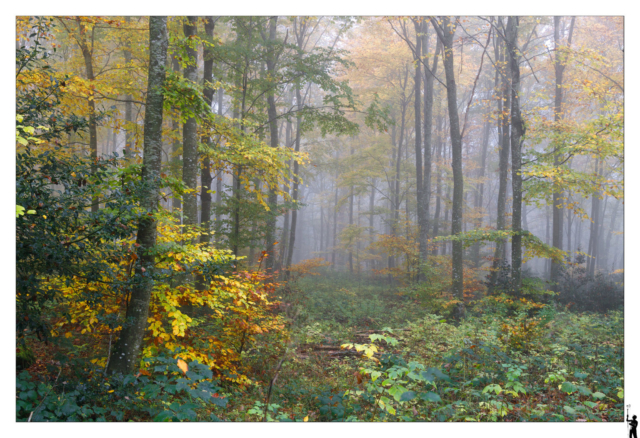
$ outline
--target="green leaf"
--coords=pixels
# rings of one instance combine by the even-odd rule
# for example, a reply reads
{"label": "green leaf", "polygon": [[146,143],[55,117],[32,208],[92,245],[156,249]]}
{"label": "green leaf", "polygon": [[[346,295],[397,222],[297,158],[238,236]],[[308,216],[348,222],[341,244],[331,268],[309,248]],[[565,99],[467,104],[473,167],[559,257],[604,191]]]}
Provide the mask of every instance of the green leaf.
{"label": "green leaf", "polygon": [[421,394],[420,397],[422,400],[430,402],[438,402],[442,401],[439,395],[433,392],[426,392],[428,393]]}
{"label": "green leaf", "polygon": [[413,391],[405,391],[400,397],[399,401],[402,402],[410,401],[416,397],[416,393]]}
{"label": "green leaf", "polygon": [[570,394],[578,390],[578,387],[572,383],[570,382],[565,382],[558,388],[562,391],[568,394]]}
{"label": "green leaf", "polygon": [[574,375],[575,377],[579,379],[583,379],[587,377],[588,375],[589,374],[579,372],[575,372]]}
{"label": "green leaf", "polygon": [[575,409],[572,408],[568,406],[564,406],[563,408],[566,413],[573,415],[577,414],[576,413]]}
{"label": "green leaf", "polygon": [[603,399],[605,396],[606,395],[601,392],[596,392],[592,394],[593,397],[597,399]]}

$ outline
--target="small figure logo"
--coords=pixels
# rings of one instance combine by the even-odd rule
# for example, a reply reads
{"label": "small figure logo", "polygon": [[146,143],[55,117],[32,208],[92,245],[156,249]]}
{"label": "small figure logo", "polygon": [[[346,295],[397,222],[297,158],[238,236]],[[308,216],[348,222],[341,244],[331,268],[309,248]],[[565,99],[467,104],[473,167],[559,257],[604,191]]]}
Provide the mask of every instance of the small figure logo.
{"label": "small figure logo", "polygon": [[633,415],[631,420],[629,420],[629,409],[630,405],[627,405],[627,416],[626,420],[628,424],[629,430],[629,438],[637,438],[637,428],[638,424],[637,417],[636,415]]}

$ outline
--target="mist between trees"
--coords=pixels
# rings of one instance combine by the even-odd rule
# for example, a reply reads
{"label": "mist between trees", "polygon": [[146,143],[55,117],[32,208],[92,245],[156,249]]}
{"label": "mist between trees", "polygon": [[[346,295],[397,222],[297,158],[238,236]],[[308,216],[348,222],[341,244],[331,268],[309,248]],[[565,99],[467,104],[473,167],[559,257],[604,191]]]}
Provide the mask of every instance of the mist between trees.
{"label": "mist between trees", "polygon": [[[623,17],[283,17],[17,17],[16,61],[18,129],[17,134],[18,343],[31,336],[71,338],[82,329],[101,333],[99,344],[108,350],[94,361],[109,373],[133,373],[141,359],[154,357],[166,343],[217,372],[232,370],[236,383],[249,379],[239,367],[242,351],[259,333],[280,330],[287,320],[272,314],[276,291],[316,268],[329,276],[347,272],[352,279],[376,280],[394,289],[438,282],[447,314],[460,323],[474,301],[503,293],[517,299],[530,297],[534,287],[556,296],[545,303],[601,312],[621,306],[620,274],[623,268],[623,170],[624,88]],[[204,335],[211,348],[225,348],[238,336],[243,347],[212,359],[184,335],[194,336],[202,307],[218,314],[217,335]],[[48,313],[62,302],[69,318]],[[619,285],[609,296],[603,288],[610,283]]]}

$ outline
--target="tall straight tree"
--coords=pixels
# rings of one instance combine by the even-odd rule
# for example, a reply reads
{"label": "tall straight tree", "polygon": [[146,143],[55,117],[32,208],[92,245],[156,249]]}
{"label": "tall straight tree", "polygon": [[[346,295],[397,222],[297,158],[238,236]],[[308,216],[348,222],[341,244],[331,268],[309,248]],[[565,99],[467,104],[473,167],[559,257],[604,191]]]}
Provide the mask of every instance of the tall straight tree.
{"label": "tall straight tree", "polygon": [[429,23],[426,18],[423,22],[422,49],[423,55],[422,59],[424,63],[424,130],[423,134],[424,148],[424,163],[423,194],[421,203],[418,205],[418,209],[422,209],[426,232],[422,238],[425,239],[425,252],[428,239],[431,189],[432,155],[432,136],[433,114],[434,88],[434,80],[438,67],[438,62],[441,45],[436,43],[435,54],[434,53],[433,63],[430,69],[428,64],[429,46]]}
{"label": "tall straight tree", "polygon": [[[212,200],[211,187],[212,181],[210,157],[206,156],[202,159],[201,180],[201,218],[200,222],[203,233],[200,237],[200,243],[210,243],[210,238],[209,234],[211,227],[211,214]],[[203,91],[204,97],[209,108],[211,108],[216,91],[213,87],[213,51],[211,45],[213,41],[215,26],[215,22],[213,16],[205,16],[204,23],[206,41],[203,45],[204,70],[203,73]],[[202,137],[202,142],[211,146],[211,140],[208,136]]]}
{"label": "tall straight tree", "polygon": [[[296,116],[296,128],[295,145],[294,149],[296,153],[300,152],[302,113],[304,106],[302,98],[300,80],[295,82]],[[310,21],[296,18],[294,20],[294,33],[298,49],[299,56],[301,57],[308,38],[307,34],[310,29]],[[289,273],[288,268],[291,266],[295,245],[297,218],[298,214],[297,207],[291,213],[290,235],[289,238],[287,255],[285,267],[285,278],[289,279]],[[299,164],[297,160],[294,160],[292,180],[293,178],[292,199],[295,205],[298,199],[299,179]]]}
{"label": "tall straight tree", "polygon": [[[511,107],[511,81],[510,66],[505,55],[505,50],[506,44],[503,38],[496,39],[496,45],[495,50],[496,54],[497,64],[500,68],[500,75],[502,78],[502,85],[498,102],[498,113],[499,147],[499,186],[497,204],[497,211],[496,226],[497,230],[501,231],[506,229],[506,201],[508,172],[510,149],[510,119],[509,115]],[[498,274],[498,270],[502,262],[506,260],[506,239],[497,241],[494,256],[490,284],[495,285]],[[504,28],[502,17],[498,17],[497,26],[500,29]]]}
{"label": "tall straight tree", "polygon": [[138,260],[134,271],[136,280],[132,289],[125,322],[109,359],[108,373],[132,373],[138,364],[138,358],[146,329],[152,289],[155,260],[153,249],[156,245],[157,231],[157,222],[154,215],[157,211],[160,197],[163,106],[164,98],[162,92],[166,75],[165,66],[167,58],[168,39],[167,32],[167,17],[153,16],[149,18],[149,66],[144,131],[142,179],[145,183],[144,192],[141,197],[141,207],[149,213],[140,216],[136,240]]}
{"label": "tall straight tree", "polygon": [[[211,162],[209,156],[205,155],[202,161],[201,176],[201,190],[200,194],[201,206],[200,225],[202,232],[199,238],[199,243],[209,244],[210,242],[212,195],[211,191],[213,179],[211,173]],[[204,24],[206,40],[203,44],[203,56],[204,60],[203,71],[203,92],[204,98],[209,108],[212,108],[213,101],[216,91],[213,87],[213,54],[212,45],[215,26],[215,22],[213,16],[206,16],[204,19]],[[204,290],[206,287],[202,276],[198,274],[196,284],[198,290]],[[202,138],[202,143],[211,147],[212,143],[211,138],[204,134]]]}
{"label": "tall straight tree", "polygon": [[[267,48],[266,64],[269,81],[275,81],[274,84],[270,84],[267,94],[267,98],[270,138],[270,146],[275,149],[279,146],[278,132],[276,98],[276,65],[283,48],[276,46],[276,35],[278,16],[269,17],[269,31],[268,38],[263,30],[262,32],[263,40]],[[269,188],[268,203],[271,210],[267,223],[266,242],[266,263],[265,268],[269,274],[274,268],[276,257],[274,248],[276,229],[276,216],[278,196],[275,187]]]}
{"label": "tall straight tree", "polygon": [[[444,47],[443,60],[446,78],[447,96],[447,101],[449,113],[451,145],[452,149],[453,196],[452,203],[452,222],[451,233],[454,237],[462,232],[463,210],[463,184],[462,161],[462,142],[458,111],[454,64],[453,41],[456,25],[452,23],[449,17],[445,16],[438,20],[432,17],[431,21]],[[452,243],[452,285],[454,296],[460,301],[456,309],[456,319],[462,319],[465,314],[463,287],[463,242],[455,239]]]}
{"label": "tall straight tree", "polygon": [[522,146],[526,129],[521,113],[520,104],[520,69],[519,65],[520,53],[517,44],[519,21],[518,17],[511,16],[508,20],[506,34],[511,76],[511,133],[512,175],[512,280],[515,294],[519,294],[521,288],[522,278],[521,272],[522,262],[522,180],[521,170]]}
{"label": "tall straight tree", "polygon": [[[562,53],[561,47],[562,43],[560,34],[562,29],[561,21],[563,17],[554,16],[554,47],[555,51],[554,68],[556,82],[555,87],[554,110],[554,123],[559,124],[564,116],[563,111],[563,95],[564,71],[566,67],[566,54]],[[562,236],[563,224],[562,225],[564,212],[562,198],[566,197],[561,189],[559,184],[554,180],[553,195],[553,246],[559,249],[563,249],[563,240]],[[557,291],[557,283],[559,279],[560,269],[560,263],[555,260],[551,260],[551,276],[552,288]],[[559,151],[561,145],[556,145],[554,149],[554,164],[557,168],[565,159]],[[575,18],[574,16],[571,21],[566,46],[570,47],[572,40]]]}
{"label": "tall straight tree", "polygon": [[[197,123],[195,117],[190,117],[183,124],[183,183],[188,191],[183,198],[183,216],[185,225],[196,225],[198,222],[196,189],[197,191],[198,159],[198,150]],[[186,67],[184,69],[184,75],[185,79],[195,84],[197,80],[198,54],[197,50],[193,45],[193,39],[197,33],[197,16],[188,16],[183,26],[185,36],[187,40],[187,46],[186,51],[188,58]]]}

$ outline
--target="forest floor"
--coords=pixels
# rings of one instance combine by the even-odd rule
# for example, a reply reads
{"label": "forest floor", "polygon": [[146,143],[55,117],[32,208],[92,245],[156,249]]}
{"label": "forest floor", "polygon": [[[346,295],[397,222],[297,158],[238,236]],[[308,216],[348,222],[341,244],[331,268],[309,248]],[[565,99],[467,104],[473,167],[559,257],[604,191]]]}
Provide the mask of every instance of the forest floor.
{"label": "forest floor", "polygon": [[[36,362],[27,370],[45,383],[32,382],[26,374],[17,376],[17,418],[24,421],[39,409],[38,416],[53,422],[66,418],[72,421],[148,421],[152,420],[233,421],[623,421],[623,311],[616,311],[607,314],[575,313],[549,304],[540,311],[515,313],[485,300],[468,306],[467,316],[460,324],[445,315],[437,315],[434,307],[405,288],[392,287],[378,277],[362,277],[326,273],[297,280],[281,291],[281,310],[291,322],[285,333],[266,333],[241,353],[247,375],[254,383],[242,386],[204,381],[197,389],[204,388],[211,397],[202,401],[189,379],[200,379],[211,370],[195,371],[183,378],[171,357],[159,359],[167,364],[153,369],[161,373],[153,378],[130,376],[122,382],[108,380],[98,371],[77,377],[74,392],[67,388],[68,400],[49,396],[55,376],[47,374],[44,364],[51,356],[51,346],[35,344]],[[141,406],[131,404],[135,397]],[[137,378],[140,386],[131,386]]]}
{"label": "forest floor", "polygon": [[[469,312],[468,316],[459,326],[439,316],[400,289],[393,288],[376,278],[357,278],[340,275],[309,276],[299,283],[293,295],[282,297],[293,303],[295,318],[288,349],[257,345],[247,353],[247,358],[261,384],[229,396],[229,405],[218,416],[223,420],[246,421],[278,420],[285,421],[623,421],[623,312],[605,314],[578,314],[549,307],[530,323],[514,316],[484,311]],[[265,410],[270,384],[275,376],[269,403]]]}

